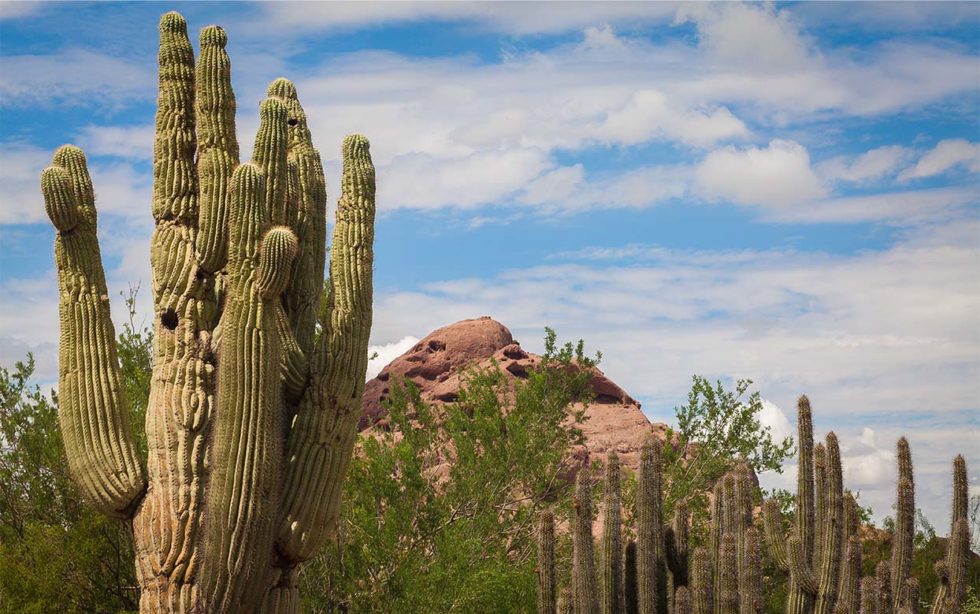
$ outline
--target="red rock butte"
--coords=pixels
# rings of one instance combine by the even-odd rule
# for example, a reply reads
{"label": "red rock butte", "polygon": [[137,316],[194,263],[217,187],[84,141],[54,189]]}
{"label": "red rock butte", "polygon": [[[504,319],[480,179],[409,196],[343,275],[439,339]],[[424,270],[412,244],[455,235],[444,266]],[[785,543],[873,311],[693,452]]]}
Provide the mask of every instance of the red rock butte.
{"label": "red rock butte", "polygon": [[[464,320],[435,330],[389,364],[373,379],[366,383],[363,401],[363,414],[358,427],[362,430],[379,423],[383,424],[386,412],[383,402],[388,396],[392,379],[404,378],[413,382],[419,387],[422,400],[437,405],[452,402],[457,398],[462,376],[469,367],[489,367],[494,360],[508,377],[525,379],[529,370],[540,362],[540,356],[525,351],[503,324],[485,316],[480,318]],[[652,434],[665,439],[666,425],[649,421],[641,410],[640,404],[596,368],[592,374],[591,383],[595,398],[585,409],[586,421],[580,425],[587,443],[573,453],[577,462],[587,463],[596,458],[603,459],[611,449],[618,453],[622,463],[636,469],[639,462],[639,450],[645,438]]]}

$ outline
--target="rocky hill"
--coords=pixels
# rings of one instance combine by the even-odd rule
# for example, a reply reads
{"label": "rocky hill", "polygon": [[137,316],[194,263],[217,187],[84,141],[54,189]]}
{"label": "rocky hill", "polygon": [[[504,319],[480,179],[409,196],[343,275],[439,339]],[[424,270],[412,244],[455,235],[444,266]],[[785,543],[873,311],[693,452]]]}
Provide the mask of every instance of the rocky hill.
{"label": "rocky hill", "polygon": [[[495,360],[510,378],[526,378],[528,370],[540,361],[540,357],[524,350],[505,326],[489,317],[484,317],[461,321],[436,330],[388,365],[373,379],[366,383],[360,429],[364,430],[376,425],[384,427],[386,412],[382,402],[389,394],[392,378],[406,378],[419,386],[423,400],[435,404],[451,402],[457,398],[462,375],[469,366],[485,367]],[[581,427],[587,442],[573,454],[579,463],[588,463],[595,457],[603,459],[608,451],[615,449],[624,465],[638,467],[640,446],[649,433],[665,438],[666,425],[650,422],[641,411],[640,404],[599,370],[594,369],[591,381],[595,399],[586,409],[587,420]]]}

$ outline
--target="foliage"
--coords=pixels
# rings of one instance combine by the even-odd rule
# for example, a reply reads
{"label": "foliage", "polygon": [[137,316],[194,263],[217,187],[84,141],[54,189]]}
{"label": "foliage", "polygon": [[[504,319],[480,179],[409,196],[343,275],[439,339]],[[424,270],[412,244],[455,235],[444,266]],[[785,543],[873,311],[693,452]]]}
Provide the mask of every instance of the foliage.
{"label": "foliage", "polygon": [[707,524],[708,512],[707,494],[718,479],[731,468],[735,460],[744,459],[756,474],[763,471],[781,472],[783,462],[795,453],[792,436],[776,442],[773,438],[770,427],[762,425],[758,417],[763,408],[761,394],[757,391],[742,399],[752,383],[746,379],[738,380],[734,390],[726,390],[719,380],[714,387],[705,377],[695,375],[687,404],[675,409],[677,428],[668,430],[668,441],[677,441],[674,446],[665,446],[665,516],[669,517],[677,500],[687,498],[692,514],[692,538],[695,545],[702,543]]}
{"label": "foliage", "polygon": [[[138,595],[132,558],[132,539],[124,523],[108,519],[86,506],[69,475],[57,417],[58,399],[56,392],[46,396],[36,384],[30,384],[36,366],[30,354],[25,362],[18,362],[11,371],[0,367],[0,490],[0,611],[40,613],[114,613],[138,610]],[[127,397],[133,412],[133,422],[141,425],[146,406],[151,340],[150,330],[134,326],[135,289],[127,299],[130,320],[119,337],[119,357]]]}
{"label": "foliage", "polygon": [[[511,381],[498,366],[469,370],[456,401],[440,408],[427,405],[411,383],[392,382],[387,420],[362,436],[345,485],[345,499],[337,543],[306,568],[301,593],[308,611],[381,611],[420,612],[529,611],[535,605],[535,521],[544,507],[558,508],[557,517],[567,518],[569,451],[583,436],[568,418],[571,403],[588,401],[591,392],[587,370],[598,361],[585,356],[582,343],[557,347],[555,333],[548,328],[542,362],[523,379]],[[576,421],[584,420],[582,405],[574,405],[571,413]]]}

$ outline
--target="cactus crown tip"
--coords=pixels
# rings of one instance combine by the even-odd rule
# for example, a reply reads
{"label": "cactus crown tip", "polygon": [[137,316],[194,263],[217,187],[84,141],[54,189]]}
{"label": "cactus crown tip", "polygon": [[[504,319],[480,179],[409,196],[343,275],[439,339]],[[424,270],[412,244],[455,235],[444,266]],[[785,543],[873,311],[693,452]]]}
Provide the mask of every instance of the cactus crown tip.
{"label": "cactus crown tip", "polygon": [[224,48],[227,43],[227,35],[223,28],[217,25],[210,25],[203,28],[200,35],[200,42],[202,46],[208,45],[212,45]]}
{"label": "cactus crown tip", "polygon": [[267,96],[276,97],[287,99],[297,99],[297,91],[294,83],[288,79],[281,77],[271,82],[267,90]]}
{"label": "cactus crown tip", "polygon": [[366,149],[370,148],[370,142],[366,137],[358,133],[354,133],[347,136],[344,141],[343,145],[345,150]]}
{"label": "cactus crown tip", "polygon": [[57,149],[53,157],[54,162],[56,165],[63,166],[69,162],[78,162],[85,163],[86,159],[83,150],[78,146],[71,144],[65,144]]}
{"label": "cactus crown tip", "polygon": [[171,32],[182,33],[186,32],[187,23],[184,17],[177,11],[170,11],[162,15],[160,19],[160,29],[161,33],[166,32]]}

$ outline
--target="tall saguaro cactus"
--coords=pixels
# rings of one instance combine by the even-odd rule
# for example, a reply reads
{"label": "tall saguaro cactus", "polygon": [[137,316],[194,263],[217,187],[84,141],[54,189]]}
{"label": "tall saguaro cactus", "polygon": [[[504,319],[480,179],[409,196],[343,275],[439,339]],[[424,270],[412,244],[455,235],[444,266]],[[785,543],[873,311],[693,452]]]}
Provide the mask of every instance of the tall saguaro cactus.
{"label": "tall saguaro cactus", "polygon": [[344,170],[333,240],[326,305],[319,309],[325,267],[326,195],[323,170],[293,84],[283,79],[273,82],[260,109],[260,127],[250,161],[240,165],[226,33],[216,25],[204,28],[196,67],[184,17],[169,12],[160,21],[159,90],[154,157],[152,265],[155,326],[152,384],[146,419],[148,454],[145,465],[138,459],[121,386],[106,285],[97,242],[94,192],[81,149],[62,146],[40,179],[48,214],[57,230],[55,248],[60,290],[60,417],[71,472],[92,505],[104,513],[132,521],[142,612],[297,612],[297,566],[314,555],[334,529],[343,479],[353,446],[366,366],[371,317],[375,179],[367,139],[354,134],[343,143]]}

